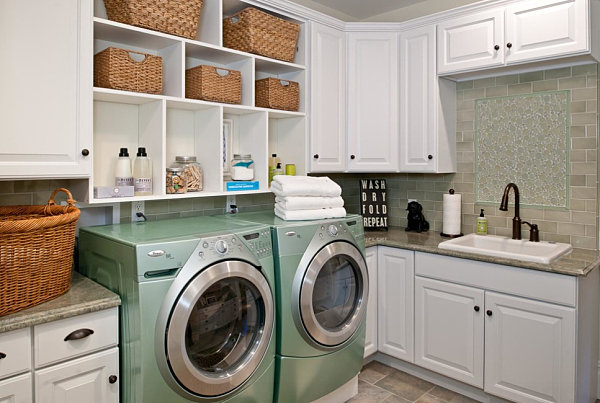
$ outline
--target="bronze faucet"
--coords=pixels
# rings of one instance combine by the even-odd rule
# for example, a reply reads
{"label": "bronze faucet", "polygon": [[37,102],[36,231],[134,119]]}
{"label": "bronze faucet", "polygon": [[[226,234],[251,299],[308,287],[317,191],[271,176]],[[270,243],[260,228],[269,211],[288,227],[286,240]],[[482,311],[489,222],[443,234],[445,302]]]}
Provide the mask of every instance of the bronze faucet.
{"label": "bronze faucet", "polygon": [[519,191],[517,185],[514,183],[509,183],[505,188],[500,205],[499,210],[504,211],[508,211],[508,200],[510,189],[513,188],[515,196],[515,216],[513,217],[512,230],[512,239],[521,240],[521,220],[519,216]]}

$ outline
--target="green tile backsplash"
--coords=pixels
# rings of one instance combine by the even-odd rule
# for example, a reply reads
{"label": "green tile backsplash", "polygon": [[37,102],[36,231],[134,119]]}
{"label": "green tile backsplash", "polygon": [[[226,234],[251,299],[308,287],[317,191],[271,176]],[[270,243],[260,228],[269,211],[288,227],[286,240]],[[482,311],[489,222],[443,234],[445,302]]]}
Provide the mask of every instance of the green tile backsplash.
{"label": "green tile backsplash", "polygon": [[[521,218],[540,224],[541,240],[568,242],[579,248],[596,249],[598,236],[597,211],[598,189],[597,183],[598,65],[594,64],[502,76],[459,82],[457,86],[457,172],[453,174],[330,174],[342,187],[347,210],[351,213],[359,213],[359,178],[386,178],[388,187],[389,223],[394,226],[406,226],[406,205],[408,199],[416,199],[423,205],[426,218],[430,223],[432,231],[440,232],[442,228],[442,195],[451,188],[462,194],[462,230],[466,233],[475,232],[475,221],[480,208],[484,208],[489,221],[489,233],[510,236],[513,211],[500,212],[496,205],[480,204],[475,201],[475,103],[485,99],[520,94],[532,94],[544,91],[568,91],[570,101],[569,197],[567,209],[525,207],[521,211]],[[44,204],[52,191],[56,187],[78,188],[85,187],[85,181],[69,180],[49,180],[45,181],[0,181],[0,205],[15,204]],[[171,217],[220,214],[224,212],[225,197],[211,197],[192,199],[155,201],[146,202],[146,215],[153,220]],[[274,196],[270,194],[238,195],[237,202],[241,211],[268,210],[273,208]],[[121,203],[121,222],[130,220],[130,203]],[[524,193],[527,187],[517,183]],[[527,229],[522,232],[527,237]]]}

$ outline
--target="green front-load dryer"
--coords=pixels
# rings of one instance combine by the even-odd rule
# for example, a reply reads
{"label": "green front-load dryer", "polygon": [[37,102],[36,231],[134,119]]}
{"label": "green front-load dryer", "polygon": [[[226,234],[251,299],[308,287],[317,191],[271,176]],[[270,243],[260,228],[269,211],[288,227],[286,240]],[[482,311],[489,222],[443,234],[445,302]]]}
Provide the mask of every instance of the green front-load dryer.
{"label": "green front-load dryer", "polygon": [[267,226],[239,223],[217,217],[190,218],[84,228],[79,231],[80,272],[121,295],[120,326],[121,401],[128,403],[174,403],[195,402],[264,403],[273,401],[275,365],[274,273],[270,232]]}
{"label": "green front-load dryer", "polygon": [[275,401],[281,403],[303,403],[317,400],[344,385],[358,374],[362,366],[364,349],[366,304],[368,297],[368,277],[364,254],[365,248],[362,218],[357,215],[349,215],[344,218],[307,221],[284,221],[274,216],[272,212],[256,212],[233,215],[230,220],[253,222],[271,226],[276,275],[277,369],[275,384]]}

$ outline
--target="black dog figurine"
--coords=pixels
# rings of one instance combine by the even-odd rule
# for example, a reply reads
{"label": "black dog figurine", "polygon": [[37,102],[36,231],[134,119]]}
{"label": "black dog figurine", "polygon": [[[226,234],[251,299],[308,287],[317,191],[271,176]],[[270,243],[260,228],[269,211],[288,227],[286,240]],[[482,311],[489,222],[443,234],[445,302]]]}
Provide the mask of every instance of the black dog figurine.
{"label": "black dog figurine", "polygon": [[415,231],[419,233],[429,231],[429,224],[426,220],[422,212],[423,208],[419,203],[415,201],[409,202],[407,207],[408,215],[407,214],[408,226],[404,229],[407,231]]}

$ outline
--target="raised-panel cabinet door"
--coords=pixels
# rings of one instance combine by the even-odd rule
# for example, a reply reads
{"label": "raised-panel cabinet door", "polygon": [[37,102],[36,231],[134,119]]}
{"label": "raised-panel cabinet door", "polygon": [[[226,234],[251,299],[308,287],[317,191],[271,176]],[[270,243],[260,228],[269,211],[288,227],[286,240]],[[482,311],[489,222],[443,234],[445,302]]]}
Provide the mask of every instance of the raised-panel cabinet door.
{"label": "raised-panel cabinet door", "polygon": [[415,364],[479,388],[483,387],[484,317],[484,290],[416,276],[415,281]]}
{"label": "raised-panel cabinet door", "polygon": [[377,310],[377,270],[378,266],[377,257],[377,247],[367,247],[365,257],[369,278],[369,290],[366,315],[366,332],[364,357],[371,355],[377,351]]}
{"label": "raised-panel cabinet door", "polygon": [[31,374],[27,372],[26,374],[10,378],[0,381],[0,403],[31,403],[33,399],[32,396],[32,387]]}
{"label": "raised-panel cabinet door", "polygon": [[564,54],[587,53],[589,49],[588,40],[588,0],[532,0],[519,2],[506,7],[506,27],[504,49],[506,53],[505,61],[509,64],[526,60],[545,59]]}
{"label": "raised-panel cabinet door", "polygon": [[574,380],[576,352],[575,345],[576,314],[575,309],[557,305],[490,292],[486,292],[485,347],[485,391],[504,398],[524,403],[533,402],[574,402],[575,390]]}
{"label": "raised-panel cabinet door", "polygon": [[311,101],[310,166],[311,172],[340,172],[345,170],[346,164],[345,148],[346,144],[346,97],[346,52],[345,35],[342,31],[313,22],[311,24]]}
{"label": "raised-panel cabinet door", "polygon": [[0,141],[2,145],[0,152],[0,178],[87,177],[91,174],[92,97],[92,0],[32,0],[28,1],[4,0],[0,2],[0,51],[2,58],[0,65]]}
{"label": "raised-panel cabinet door", "polygon": [[373,33],[354,32],[348,34],[348,147],[347,151],[348,171],[363,172],[396,172],[398,168],[398,115],[398,33],[379,32]]}
{"label": "raised-panel cabinet door", "polygon": [[66,403],[75,402],[98,403],[117,403],[119,399],[119,377],[118,349],[114,348],[105,351],[49,367],[35,372],[36,403]]}
{"label": "raised-panel cabinet door", "polygon": [[437,79],[435,71],[435,26],[431,25],[400,33],[400,40],[400,107],[401,111],[400,128],[400,170],[404,172],[434,172],[437,153],[435,140],[437,129],[435,121],[436,115],[436,88]]}
{"label": "raised-panel cabinet door", "polygon": [[502,7],[488,11],[471,14],[466,16],[441,22],[437,27],[437,73],[442,74],[502,65],[504,61],[504,12]]}
{"label": "raised-panel cabinet door", "polygon": [[414,319],[413,313],[414,301],[414,252],[395,248],[383,247],[378,247],[378,276],[377,280],[378,286],[378,350],[391,356],[410,362],[414,361],[413,339]]}

